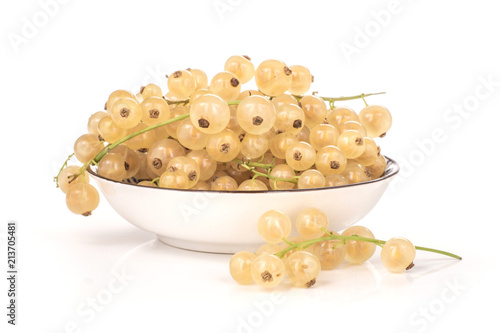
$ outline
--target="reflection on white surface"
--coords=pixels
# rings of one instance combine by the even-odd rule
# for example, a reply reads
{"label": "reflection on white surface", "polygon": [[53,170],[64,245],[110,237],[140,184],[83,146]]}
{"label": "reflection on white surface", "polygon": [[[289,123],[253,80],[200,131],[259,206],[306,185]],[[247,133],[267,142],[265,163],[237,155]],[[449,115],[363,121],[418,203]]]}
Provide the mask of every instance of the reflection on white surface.
{"label": "reflection on white surface", "polygon": [[[439,323],[449,323],[456,313],[462,313],[472,301],[480,301],[474,288],[491,292],[486,285],[474,286],[474,281],[481,277],[486,263],[472,252],[462,252],[466,260],[458,261],[427,253],[418,253],[413,270],[400,274],[388,273],[379,261],[379,248],[373,258],[361,265],[342,264],[338,269],[322,272],[314,286],[309,289],[292,288],[287,282],[272,291],[255,286],[240,286],[231,279],[228,268],[230,255],[204,253],[184,250],[168,246],[119,218],[83,220],[69,224],[51,223],[33,228],[33,233],[22,227],[20,255],[23,260],[20,283],[22,292],[20,299],[22,317],[30,318],[29,322],[20,320],[26,329],[32,329],[35,322],[39,332],[77,332],[142,331],[147,328],[168,327],[185,327],[206,332],[266,332],[287,329],[307,330],[311,320],[315,322],[330,318],[338,329],[347,329],[354,322],[360,330],[370,329],[374,323],[383,323],[388,332],[417,332],[425,326],[426,332],[439,331]],[[290,318],[305,318],[311,318],[294,323]],[[50,274],[38,274],[46,271],[50,265]],[[57,308],[57,316],[50,315]],[[456,286],[455,293],[449,286]]]}
{"label": "reflection on white surface", "polygon": [[[168,318],[169,325],[185,325],[211,332],[263,332],[277,328],[290,317],[306,315],[317,316],[335,313],[345,321],[355,320],[360,309],[373,309],[375,299],[393,315],[408,316],[407,325],[412,317],[418,324],[423,325],[417,308],[413,309],[412,304],[436,302],[426,296],[434,281],[439,292],[447,282],[441,276],[449,274],[455,264],[448,260],[438,260],[415,267],[413,272],[398,274],[388,273],[375,257],[370,261],[360,265],[343,264],[336,270],[322,272],[316,285],[310,289],[293,288],[286,282],[276,289],[268,290],[254,286],[240,286],[231,280],[228,270],[230,255],[210,254],[183,250],[171,247],[153,238],[123,250],[115,262],[110,265],[90,293],[82,296],[86,306],[82,308],[81,301],[76,308],[76,315],[68,322],[75,321],[82,330],[92,332],[101,332],[118,327],[138,330],[142,327],[134,318],[138,314],[151,325]],[[113,292],[109,286],[118,273],[129,277],[119,292]],[[364,326],[369,324],[361,322],[356,325]],[[106,296],[112,293],[112,298]],[[194,313],[197,319],[193,320]]]}

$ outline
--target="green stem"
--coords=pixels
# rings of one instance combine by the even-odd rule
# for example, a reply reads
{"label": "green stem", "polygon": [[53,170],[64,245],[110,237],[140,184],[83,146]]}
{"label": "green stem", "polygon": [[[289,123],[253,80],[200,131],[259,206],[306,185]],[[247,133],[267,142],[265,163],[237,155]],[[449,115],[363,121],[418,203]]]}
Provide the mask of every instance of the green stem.
{"label": "green stem", "polygon": [[276,181],[283,181],[292,183],[297,184],[297,181],[290,179],[281,178],[269,175],[270,174],[265,174],[261,172],[257,171],[253,168],[245,164],[242,164],[240,165],[250,171],[256,175],[262,176],[268,178],[268,179],[272,179]]}
{"label": "green stem", "polygon": [[362,97],[361,97],[366,107],[368,106],[368,104],[365,99],[364,97],[366,96],[362,95]]}
{"label": "green stem", "polygon": [[267,169],[272,167],[275,165],[273,164],[267,164],[256,162],[248,162],[248,163],[242,160],[238,159],[234,159],[233,161],[239,164],[244,165],[242,164],[252,167],[258,167]]}
{"label": "green stem", "polygon": [[289,241],[284,237],[283,237],[282,241],[291,246],[292,246],[294,245],[295,244]]}
{"label": "green stem", "polygon": [[[117,146],[130,139],[136,136],[157,128],[163,126],[185,119],[189,117],[189,113],[185,114],[145,128],[129,135],[107,146],[96,155],[93,159],[86,163],[81,167],[79,173],[75,177],[75,178],[82,174],[91,164],[95,165],[110,151]],[[385,92],[377,93],[363,94],[346,97],[319,97],[328,102],[351,100],[379,94],[384,94]],[[249,170],[255,174],[267,177],[276,181],[284,181],[296,184],[297,182],[292,179],[285,179],[263,174],[251,168]],[[190,100],[173,101],[165,99],[168,104],[187,104]],[[228,105],[237,105],[242,101],[238,100],[232,100],[227,102]],[[270,167],[265,164],[256,165],[259,163],[255,163],[251,166],[266,168]],[[55,179],[57,178],[68,162],[66,161],[58,175]],[[292,95],[298,100],[303,97]]]}
{"label": "green stem", "polygon": [[[385,92],[380,92],[376,93],[366,93],[368,94],[363,93],[358,95],[349,96],[333,97],[329,97],[317,96],[319,97],[325,101],[331,102],[331,106],[333,106],[333,103],[337,101],[345,101],[358,99],[362,99],[367,107],[368,105],[364,98],[370,96],[385,94]],[[229,105],[236,105],[240,103],[242,101],[238,100],[234,100],[226,102]],[[292,95],[294,97],[299,101],[304,96]]]}
{"label": "green stem", "polygon": [[385,94],[385,92],[378,92],[380,93],[375,93],[361,94],[352,96],[340,97],[319,97],[326,101],[332,102],[332,103],[336,101],[344,101],[358,99],[363,99],[364,101],[364,97],[376,95]]}
{"label": "green stem", "polygon": [[75,177],[75,178],[82,174],[91,164],[97,165],[98,162],[108,153],[114,148],[119,145],[132,138],[139,135],[162,126],[168,125],[175,122],[188,118],[191,115],[188,113],[183,115],[172,118],[163,122],[158,123],[128,135],[113,143],[108,145],[103,149],[92,159],[83,165],[80,169],[79,173]]}
{"label": "green stem", "polygon": [[74,155],[74,153],[73,153],[69,155],[60,169],[57,175],[53,178],[56,183],[56,187],[59,187],[58,179],[61,172],[66,168],[69,161]]}
{"label": "green stem", "polygon": [[[334,235],[330,234],[330,236],[323,237],[302,242],[296,243],[285,249],[279,252],[275,253],[275,255],[281,258],[290,251],[297,249],[302,249],[307,247],[315,243],[325,241],[332,240],[353,241],[361,241],[373,243],[377,245],[382,246],[386,243],[386,241],[354,235],[350,236]],[[462,257],[452,253],[445,251],[429,248],[427,247],[415,246],[415,249],[418,250],[436,253],[451,257],[462,261]]]}
{"label": "green stem", "polygon": [[163,122],[158,123],[145,128],[136,132],[132,133],[113,143],[104,148],[100,153],[99,152],[93,160],[97,163],[111,150],[117,146],[134,137],[144,133],[162,126],[168,125],[175,122],[188,118],[191,114],[187,113],[186,114],[172,118]]}
{"label": "green stem", "polygon": [[431,252],[444,255],[460,260],[462,260],[462,257],[449,252],[435,249],[424,247],[419,246],[415,246],[415,249],[418,250],[424,251]]}
{"label": "green stem", "polygon": [[185,104],[189,103],[189,100],[183,100],[175,101],[169,100],[164,98],[164,99],[167,103],[168,104],[170,105],[175,104]]}

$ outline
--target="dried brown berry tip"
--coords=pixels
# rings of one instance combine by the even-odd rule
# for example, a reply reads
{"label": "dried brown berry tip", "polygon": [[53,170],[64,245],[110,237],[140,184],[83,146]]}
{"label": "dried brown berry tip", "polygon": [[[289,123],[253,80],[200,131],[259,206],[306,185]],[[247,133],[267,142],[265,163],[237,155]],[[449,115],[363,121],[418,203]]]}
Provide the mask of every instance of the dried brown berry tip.
{"label": "dried brown berry tip", "polygon": [[157,158],[154,158],[152,162],[152,166],[156,169],[160,169],[162,167],[162,163],[161,159]]}
{"label": "dried brown berry tip", "polygon": [[159,116],[159,112],[160,114],[159,110],[155,109],[153,109],[149,111],[149,117],[155,119],[157,119]]}
{"label": "dried brown berry tip", "polygon": [[230,148],[230,144],[229,143],[225,143],[223,144],[222,144],[220,148],[220,152],[225,154],[229,152]]}
{"label": "dried brown berry tip", "polygon": [[284,71],[287,76],[292,74],[292,70],[287,66],[285,66],[284,69]]}
{"label": "dried brown berry tip", "polygon": [[191,181],[193,181],[197,178],[197,174],[196,171],[191,171],[188,175],[188,179]]}
{"label": "dried brown berry tip", "polygon": [[311,280],[305,284],[306,288],[310,288],[311,287],[316,283],[316,279],[313,279]]}
{"label": "dried brown berry tip", "polygon": [[370,169],[369,169],[365,167],[363,168],[364,170],[364,172],[367,177],[371,178],[371,173]]}
{"label": "dried brown berry tip", "polygon": [[267,271],[264,271],[261,275],[263,281],[266,282],[271,282],[273,281],[273,277],[271,273],[270,272],[266,270]]}
{"label": "dried brown berry tip", "polygon": [[300,119],[296,119],[293,123],[293,127],[297,129],[302,127],[302,120]]}
{"label": "dried brown berry tip", "polygon": [[252,121],[253,125],[258,126],[262,124],[263,120],[263,118],[259,116],[254,116],[256,117],[253,117]]}
{"label": "dried brown berry tip", "polygon": [[198,125],[202,128],[208,128],[210,126],[210,122],[208,120],[201,118],[198,121]]}
{"label": "dried brown berry tip", "polygon": [[330,168],[333,169],[339,169],[340,167],[340,163],[337,161],[330,161]]}
{"label": "dried brown berry tip", "polygon": [[182,76],[182,71],[176,71],[172,74],[174,78],[178,78]]}
{"label": "dried brown berry tip", "polygon": [[121,109],[120,112],[120,116],[124,118],[127,118],[130,114],[130,110],[127,108],[125,107]]}
{"label": "dried brown berry tip", "polygon": [[230,80],[231,86],[236,87],[239,85],[239,80],[237,78],[233,78]]}

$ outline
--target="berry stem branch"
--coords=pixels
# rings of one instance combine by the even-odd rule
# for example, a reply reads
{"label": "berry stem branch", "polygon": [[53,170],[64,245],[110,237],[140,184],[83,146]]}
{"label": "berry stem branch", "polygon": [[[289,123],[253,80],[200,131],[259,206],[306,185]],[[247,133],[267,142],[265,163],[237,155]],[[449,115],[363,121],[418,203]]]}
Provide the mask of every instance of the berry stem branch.
{"label": "berry stem branch", "polygon": [[187,113],[186,114],[172,118],[163,122],[158,123],[145,128],[138,131],[130,134],[115,142],[109,145],[105,148],[99,153],[98,153],[94,159],[95,162],[97,163],[111,150],[117,146],[134,137],[144,133],[162,126],[168,125],[175,122],[188,118],[191,114]]}
{"label": "berry stem branch", "polygon": [[67,165],[69,161],[74,155],[74,153],[73,153],[69,155],[60,169],[58,173],[54,178],[54,180],[56,183],[56,187],[60,187],[59,186],[58,180],[59,176],[64,169]]}
{"label": "berry stem branch", "polygon": [[274,163],[269,164],[265,164],[256,162],[247,162],[243,160],[238,159],[234,159],[233,161],[241,165],[244,165],[242,164],[252,167],[258,167],[268,169],[274,166]]}
{"label": "berry stem branch", "polygon": [[165,98],[164,99],[167,103],[168,104],[170,105],[175,104],[185,104],[189,103],[189,99],[187,100],[179,100],[177,101],[169,100]]}
{"label": "berry stem branch", "polygon": [[366,96],[362,95],[362,97],[361,97],[366,107],[368,106],[368,104],[365,99],[364,97]]}
{"label": "berry stem branch", "polygon": [[[287,248],[279,252],[275,253],[275,255],[281,258],[287,253],[292,250],[305,248],[315,243],[324,241],[333,240],[342,240],[343,242],[350,241],[361,241],[373,243],[377,245],[382,246],[386,243],[386,241],[354,235],[350,236],[334,235],[330,233],[330,236],[320,237],[322,238],[313,239],[298,243],[295,243]],[[415,249],[418,250],[436,253],[451,257],[462,261],[462,257],[452,253],[445,251],[429,248],[427,247],[415,246]]]}
{"label": "berry stem branch", "polygon": [[288,179],[276,177],[269,174],[265,174],[261,172],[255,170],[255,168],[250,166],[246,164],[242,164],[240,165],[250,171],[256,175],[265,177],[269,179],[273,179],[275,182],[280,181],[291,182],[289,183],[297,184],[297,181],[293,179]]}
{"label": "berry stem branch", "polygon": [[363,99],[363,101],[365,97],[376,95],[385,94],[385,92],[381,92],[377,93],[371,93],[365,94],[363,93],[358,95],[342,97],[319,97],[326,101],[330,102],[343,101],[358,99]]}
{"label": "berry stem branch", "polygon": [[162,126],[168,125],[175,122],[188,118],[191,114],[187,113],[186,114],[172,118],[163,122],[158,123],[145,128],[138,131],[130,134],[111,144],[110,144],[103,149],[92,159],[83,165],[80,169],[79,173],[73,176],[76,178],[79,176],[92,164],[96,165],[102,158],[114,148],[119,145],[132,138],[139,135]]}
{"label": "berry stem branch", "polygon": [[[96,164],[110,151],[117,146],[130,139],[136,136],[157,128],[163,126],[188,118],[191,115],[188,113],[183,115],[164,121],[130,134],[115,142],[107,146],[102,150],[92,159],[83,165],[78,173],[78,174],[73,175],[74,179],[81,175],[91,164]],[[332,106],[335,101],[344,101],[362,98],[374,95],[385,94],[385,92],[378,93],[360,94],[359,95],[343,97],[319,97],[329,102]],[[254,167],[259,167],[266,168],[272,167],[264,164],[256,165],[259,163],[254,163],[251,168],[247,167],[246,168],[257,175],[263,176],[276,181],[284,181],[296,184],[298,182],[293,179],[285,179],[271,176],[268,174],[261,173],[255,170]],[[57,186],[58,188],[58,183],[57,179],[62,170],[66,167],[68,161],[73,155],[72,153],[68,158],[64,164],[56,177],[54,177]],[[185,104],[189,102],[189,100],[173,101],[165,99],[168,104]],[[233,100],[226,103],[229,105],[238,105],[242,100]],[[303,96],[292,95],[299,101]]]}

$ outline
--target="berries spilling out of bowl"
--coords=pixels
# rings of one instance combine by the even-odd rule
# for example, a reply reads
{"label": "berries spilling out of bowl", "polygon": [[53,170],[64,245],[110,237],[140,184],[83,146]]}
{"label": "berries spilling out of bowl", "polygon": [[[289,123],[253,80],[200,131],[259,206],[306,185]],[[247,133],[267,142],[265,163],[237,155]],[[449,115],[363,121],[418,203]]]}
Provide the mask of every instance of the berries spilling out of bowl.
{"label": "berries spilling out of bowl", "polygon": [[[169,75],[166,88],[150,83],[135,93],[120,89],[111,93],[102,110],[91,115],[88,122],[88,132],[77,139],[74,145],[74,153],[68,157],[55,180],[66,195],[67,206],[73,213],[89,216],[99,203],[99,193],[89,182],[87,170],[90,166],[97,166],[97,175],[111,180],[145,186],[178,189],[222,191],[266,191],[321,188],[364,182],[379,178],[384,174],[387,163],[376,140],[385,136],[392,123],[391,113],[384,106],[367,104],[364,98],[375,94],[363,94],[346,97],[321,97],[314,93],[307,94],[314,79],[307,67],[298,65],[290,66],[279,60],[265,60],[255,68],[248,56],[232,56],[226,61],[223,71],[216,74],[210,81],[204,71],[197,69],[178,70]],[[366,106],[357,112],[348,107],[333,104],[361,98]],[[67,165],[73,155],[82,165]],[[254,86],[243,89],[241,85],[250,84],[253,78]]]}
{"label": "berries spilling out of bowl", "polygon": [[411,269],[416,255],[416,249],[445,255],[461,261],[461,257],[451,253],[424,247],[414,246],[409,240],[399,237],[392,238],[387,241],[375,239],[373,233],[364,226],[352,226],[339,233],[328,231],[329,224],[327,214],[316,208],[307,208],[299,212],[295,219],[295,228],[300,236],[289,236],[293,229],[291,220],[287,215],[278,210],[269,210],[262,215],[257,222],[257,230],[262,239],[267,242],[254,253],[246,251],[241,251],[234,254],[229,263],[229,268],[232,278],[240,284],[246,285],[255,283],[264,287],[276,287],[286,280],[291,286],[307,288],[312,287],[316,282],[321,271],[335,269],[344,261],[353,264],[360,264],[368,260],[374,255],[377,246],[381,246],[380,258],[383,266],[391,272],[398,273]]}

